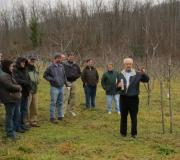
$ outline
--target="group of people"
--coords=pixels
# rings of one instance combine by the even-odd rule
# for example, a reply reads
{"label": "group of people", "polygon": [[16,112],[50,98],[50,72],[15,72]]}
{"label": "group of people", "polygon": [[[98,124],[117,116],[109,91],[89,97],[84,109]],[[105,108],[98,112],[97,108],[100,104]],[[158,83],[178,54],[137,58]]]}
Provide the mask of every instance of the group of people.
{"label": "group of people", "polygon": [[10,60],[2,60],[2,54],[0,54],[0,89],[0,102],[4,104],[6,113],[5,117],[5,129],[7,137],[8,138],[13,139],[17,139],[16,133],[24,133],[30,129],[30,127],[40,127],[38,123],[37,114],[37,94],[39,79],[39,74],[37,70],[36,71],[35,62],[36,58],[32,56],[28,57],[27,59],[19,56],[15,62]]}
{"label": "group of people", "polygon": [[[9,60],[1,60],[0,73],[0,95],[0,101],[4,104],[6,112],[6,118],[5,125],[7,138],[16,138],[16,132],[24,133],[26,131],[31,127],[39,127],[37,116],[37,93],[39,81],[39,73],[35,66],[36,57],[31,56],[27,58],[18,57],[15,63]],[[53,61],[46,69],[43,76],[50,84],[50,123],[57,123],[58,120],[62,121],[66,114],[71,114],[72,116],[76,116],[75,108],[76,104],[75,98],[76,94],[76,82],[78,78],[82,79],[85,97],[85,105],[87,109],[96,107],[96,92],[99,79],[99,75],[92,59],[87,59],[85,66],[81,72],[80,66],[76,62],[76,58],[75,54],[71,52],[67,53],[60,53],[58,52],[53,54]],[[143,68],[137,71],[133,67],[133,58],[126,58],[123,60],[124,68],[119,74],[114,68],[113,63],[107,63],[107,71],[102,75],[101,82],[102,88],[105,90],[107,103],[107,113],[112,114],[112,103],[114,98],[116,113],[121,115],[120,126],[120,133],[123,137],[127,135],[127,117],[129,112],[131,120],[131,135],[134,139],[137,134],[137,118],[139,102],[139,88],[140,82],[148,82],[150,79]],[[57,110],[57,119],[56,116],[56,108]]]}

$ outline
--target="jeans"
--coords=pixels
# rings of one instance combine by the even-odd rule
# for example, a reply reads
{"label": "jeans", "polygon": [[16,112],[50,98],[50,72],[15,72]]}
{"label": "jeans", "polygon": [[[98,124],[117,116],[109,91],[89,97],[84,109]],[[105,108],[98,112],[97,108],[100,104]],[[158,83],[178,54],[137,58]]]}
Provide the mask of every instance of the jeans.
{"label": "jeans", "polygon": [[97,86],[91,86],[87,85],[86,87],[85,85],[87,97],[86,102],[86,107],[88,108],[92,107],[93,109],[95,106],[95,102],[96,92]]}
{"label": "jeans", "polygon": [[85,98],[85,102],[86,108],[89,104],[88,103],[88,99],[87,88],[88,87],[84,86],[84,92]]}
{"label": "jeans", "polygon": [[118,94],[114,95],[107,95],[107,106],[108,112],[111,112],[112,110],[112,104],[113,98],[115,103],[115,108],[116,112],[120,112],[120,104],[119,106],[120,102],[119,104],[120,99],[120,95]]}
{"label": "jeans", "polygon": [[55,118],[55,109],[57,106],[58,116],[59,117],[63,117],[63,106],[62,108],[63,104],[63,87],[58,88],[54,87],[51,86],[50,93],[51,98],[50,107],[50,118],[53,119]]}
{"label": "jeans", "polygon": [[17,103],[5,103],[4,106],[5,104],[6,116],[5,125],[5,129],[7,137],[15,137],[15,125],[16,127],[19,123],[19,104]]}
{"label": "jeans", "polygon": [[22,95],[20,109],[20,122],[21,128],[25,127],[27,116],[28,118],[28,97],[24,95]]}

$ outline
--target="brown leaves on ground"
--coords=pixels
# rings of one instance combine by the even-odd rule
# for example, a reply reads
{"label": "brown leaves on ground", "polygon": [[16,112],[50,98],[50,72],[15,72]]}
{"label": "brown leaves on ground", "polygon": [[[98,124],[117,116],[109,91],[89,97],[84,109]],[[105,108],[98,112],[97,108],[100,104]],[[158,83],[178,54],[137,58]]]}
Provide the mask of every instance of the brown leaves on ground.
{"label": "brown leaves on ground", "polygon": [[58,144],[58,148],[61,154],[66,155],[70,155],[76,152],[76,148],[75,144],[74,144],[71,142],[65,142],[63,143],[59,145]]}

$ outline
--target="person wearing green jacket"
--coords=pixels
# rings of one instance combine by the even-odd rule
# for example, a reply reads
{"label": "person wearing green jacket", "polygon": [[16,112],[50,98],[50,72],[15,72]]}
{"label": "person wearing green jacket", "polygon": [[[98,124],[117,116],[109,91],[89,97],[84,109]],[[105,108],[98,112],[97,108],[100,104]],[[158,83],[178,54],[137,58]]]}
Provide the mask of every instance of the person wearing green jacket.
{"label": "person wearing green jacket", "polygon": [[119,75],[117,71],[115,71],[112,63],[109,63],[107,66],[107,70],[103,75],[101,80],[101,84],[106,93],[107,102],[107,106],[108,114],[111,114],[112,112],[112,106],[113,98],[115,103],[115,108],[116,112],[120,115],[120,104],[119,106],[120,99],[120,95],[118,91],[117,85],[119,82]]}
{"label": "person wearing green jacket", "polygon": [[29,76],[31,81],[32,87],[32,88],[29,95],[28,100],[28,115],[27,120],[30,126],[33,127],[40,127],[40,125],[38,123],[38,101],[37,103],[38,99],[38,95],[37,95],[39,80],[39,73],[36,68],[35,65],[36,57],[34,56],[29,56],[28,59],[28,65],[27,67]]}

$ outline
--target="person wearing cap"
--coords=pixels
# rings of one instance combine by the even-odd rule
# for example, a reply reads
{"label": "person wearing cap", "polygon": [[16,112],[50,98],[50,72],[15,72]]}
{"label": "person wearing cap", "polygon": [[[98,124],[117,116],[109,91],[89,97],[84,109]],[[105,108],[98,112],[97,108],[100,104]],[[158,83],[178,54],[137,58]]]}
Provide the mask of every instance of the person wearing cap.
{"label": "person wearing cap", "polygon": [[28,59],[28,64],[27,68],[28,72],[31,82],[32,88],[29,95],[28,102],[28,114],[27,121],[31,127],[40,127],[38,123],[38,118],[37,120],[38,113],[37,102],[38,98],[37,95],[39,80],[39,73],[36,68],[35,64],[36,58],[35,56],[29,56]]}
{"label": "person wearing cap", "polygon": [[58,116],[58,120],[62,121],[63,119],[63,87],[65,83],[67,86],[67,81],[64,68],[62,64],[61,65],[62,60],[61,55],[60,53],[55,53],[53,63],[48,66],[44,73],[43,77],[49,82],[51,87],[50,90],[51,101],[50,102],[50,122],[53,123],[57,123],[57,121],[55,119],[55,108],[57,107]]}
{"label": "person wearing cap", "polygon": [[75,109],[75,107],[76,103],[75,105],[76,98],[75,100],[76,89],[76,85],[75,83],[78,78],[80,78],[81,74],[81,71],[79,65],[75,62],[76,60],[75,54],[71,52],[69,53],[67,53],[67,61],[63,63],[64,69],[65,69],[65,73],[67,78],[68,84],[70,84],[70,88],[69,92],[67,111],[68,112],[71,114],[73,115],[71,116],[76,116]]}
{"label": "person wearing cap", "polygon": [[21,93],[22,89],[20,85],[18,85],[12,75],[13,69],[13,62],[9,60],[3,60],[2,63],[2,68],[3,72],[0,76],[0,99],[4,105],[5,107],[6,114],[5,115],[5,129],[7,138],[9,138],[13,140],[16,140],[16,130],[19,125],[19,107],[21,99]]}
{"label": "person wearing cap", "polygon": [[31,89],[32,89],[31,82],[27,69],[28,62],[26,58],[20,57],[18,57],[16,61],[16,63],[15,68],[13,72],[13,76],[19,85],[21,85],[22,89],[22,95],[20,109],[20,128],[16,130],[22,130],[26,131],[29,130],[30,126],[26,125],[26,121],[28,114],[28,99]]}
{"label": "person wearing cap", "polygon": [[131,122],[131,136],[134,138],[136,138],[137,134],[137,117],[139,105],[139,92],[140,82],[146,83],[149,81],[149,77],[148,76],[145,72],[144,68],[140,69],[142,70],[136,71],[133,67],[133,59],[131,58],[125,58],[123,62],[124,66],[124,68],[121,72],[119,76],[120,76],[120,81],[118,85],[119,88],[121,88],[120,96],[121,112],[120,129],[120,133],[124,138],[127,134],[127,119],[128,113],[130,114]]}

